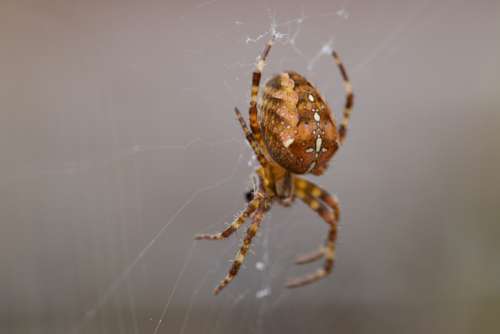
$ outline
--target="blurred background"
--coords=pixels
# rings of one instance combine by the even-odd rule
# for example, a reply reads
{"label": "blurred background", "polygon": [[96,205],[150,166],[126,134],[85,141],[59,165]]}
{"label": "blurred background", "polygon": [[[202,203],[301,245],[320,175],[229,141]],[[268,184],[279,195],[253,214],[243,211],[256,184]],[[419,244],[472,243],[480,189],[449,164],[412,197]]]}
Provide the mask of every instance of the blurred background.
{"label": "blurred background", "polygon": [[[399,333],[498,333],[500,329],[500,147],[500,5],[498,1],[354,1],[166,1],[1,1],[0,6],[0,297],[0,333],[9,333]],[[226,273],[243,234],[219,242],[193,241],[194,234],[220,231],[245,205],[244,196],[255,163],[232,111],[236,105],[247,115],[251,73],[273,25],[283,36],[271,51],[263,80],[282,70],[295,69],[316,85],[339,116],[344,96],[340,78],[332,59],[321,51],[331,46],[340,53],[352,81],[356,98],[348,139],[323,177],[310,178],[339,197],[343,211],[334,275],[316,284],[291,291],[283,287],[286,279],[315,269],[319,263],[297,268],[292,262],[296,255],[315,249],[325,239],[326,225],[301,202],[290,208],[274,207],[266,219],[240,274],[217,298],[211,290]]]}

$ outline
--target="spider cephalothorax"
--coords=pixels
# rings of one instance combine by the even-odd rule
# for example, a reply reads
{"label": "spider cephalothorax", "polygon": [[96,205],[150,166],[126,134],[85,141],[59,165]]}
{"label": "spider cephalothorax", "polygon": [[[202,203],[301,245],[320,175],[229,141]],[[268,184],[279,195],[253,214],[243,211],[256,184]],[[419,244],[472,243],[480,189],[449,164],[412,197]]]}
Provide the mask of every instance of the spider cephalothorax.
{"label": "spider cephalothorax", "polygon": [[239,110],[235,109],[238,119],[248,141],[258,159],[260,166],[256,171],[258,182],[257,188],[245,194],[248,204],[245,210],[221,233],[197,235],[195,239],[221,240],[228,237],[241,227],[247,218],[252,218],[252,222],[246,233],[244,240],[227,275],[214,290],[215,294],[219,293],[237,274],[265,215],[274,201],[286,206],[291,205],[295,198],[299,198],[320,216],[330,226],[325,245],[315,252],[298,258],[296,263],[302,264],[325,258],[323,267],[309,275],[292,280],[286,286],[291,287],[299,287],[316,281],[330,273],[333,268],[335,253],[335,242],[340,211],[337,199],[313,183],[297,175],[308,173],[320,175],[326,170],[329,161],[344,140],[353,102],[352,88],[344,68],[337,54],[331,52],[340,70],[347,93],[342,122],[338,129],[330,109],[318,92],[304,77],[293,71],[284,72],[272,77],[267,83],[257,104],[261,74],[273,42],[272,38],[266,45],[253,73],[250,106],[249,110],[250,130]]}

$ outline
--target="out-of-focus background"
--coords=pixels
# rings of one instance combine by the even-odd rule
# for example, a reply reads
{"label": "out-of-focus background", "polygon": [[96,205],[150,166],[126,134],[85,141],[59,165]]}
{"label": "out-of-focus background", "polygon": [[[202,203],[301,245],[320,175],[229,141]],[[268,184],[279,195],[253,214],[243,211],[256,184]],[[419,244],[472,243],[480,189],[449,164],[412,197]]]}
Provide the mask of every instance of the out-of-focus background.
{"label": "out-of-focus background", "polygon": [[[500,329],[500,88],[500,4],[496,1],[267,1],[19,1],[2,1],[0,5],[0,333],[498,333]],[[334,274],[317,284],[295,290],[284,289],[286,279],[317,268],[315,263],[302,268],[293,265],[294,256],[317,248],[327,231],[325,224],[301,202],[288,209],[275,206],[267,218],[239,277],[216,298],[210,292],[226,273],[243,233],[222,242],[192,241],[195,233],[220,231],[245,204],[244,197],[250,175],[256,164],[232,112],[235,105],[247,113],[251,72],[273,26],[283,36],[272,50],[263,77],[289,68],[302,73],[318,87],[339,116],[344,96],[340,78],[332,59],[321,51],[331,46],[339,52],[353,83],[356,99],[347,141],[324,176],[312,179],[341,199],[342,219]]]}

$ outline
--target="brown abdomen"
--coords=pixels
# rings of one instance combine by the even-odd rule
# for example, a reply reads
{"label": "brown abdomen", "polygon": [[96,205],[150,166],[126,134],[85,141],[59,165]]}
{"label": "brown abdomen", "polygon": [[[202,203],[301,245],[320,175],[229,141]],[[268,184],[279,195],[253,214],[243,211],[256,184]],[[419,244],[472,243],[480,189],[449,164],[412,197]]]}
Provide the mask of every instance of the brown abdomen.
{"label": "brown abdomen", "polygon": [[314,87],[303,77],[299,74],[294,72],[285,72],[271,78],[266,84],[258,105],[259,121],[264,140],[268,151],[274,161],[289,171],[297,174],[312,173],[319,176],[327,167],[328,162],[338,148],[337,133],[334,119],[328,107]]}

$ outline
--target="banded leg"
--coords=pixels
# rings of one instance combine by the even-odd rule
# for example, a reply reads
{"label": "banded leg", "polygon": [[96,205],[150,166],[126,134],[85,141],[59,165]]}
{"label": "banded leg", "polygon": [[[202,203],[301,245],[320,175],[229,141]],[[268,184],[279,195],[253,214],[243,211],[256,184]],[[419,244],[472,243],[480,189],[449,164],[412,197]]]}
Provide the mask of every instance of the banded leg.
{"label": "banded leg", "polygon": [[226,286],[232,281],[237,274],[248,252],[253,238],[256,234],[259,228],[264,216],[265,212],[263,208],[265,206],[261,205],[254,214],[252,223],[247,230],[246,235],[240,248],[236,255],[232,265],[228,273],[225,277],[213,291],[216,296],[225,286]]}
{"label": "banded leg", "polygon": [[259,192],[254,194],[254,198],[248,204],[245,210],[222,232],[214,234],[200,234],[195,236],[195,240],[220,240],[225,239],[231,235],[237,230],[241,227],[248,217],[259,208],[264,198],[263,194]]}
{"label": "banded leg", "polygon": [[[323,249],[318,252],[312,254],[298,259],[298,263],[307,263],[318,259],[324,256],[325,258],[324,267],[308,275],[290,280],[287,284],[287,287],[292,288],[303,286],[315,282],[329,274],[333,269],[335,254],[335,243],[337,235],[337,219],[338,213],[327,208],[323,203],[318,200],[321,194],[316,190],[315,192],[319,196],[314,196],[313,192],[309,193],[300,188],[295,188],[295,195],[303,201],[313,210],[319,214],[320,216],[330,227],[326,243]],[[314,187],[310,189],[321,189],[310,183]],[[336,207],[338,210],[338,205]]]}
{"label": "banded leg", "polygon": [[260,148],[259,144],[252,133],[249,129],[240,111],[235,106],[235,111],[236,115],[244,133],[249,144],[253,150],[261,166],[265,168],[268,166],[268,163]]}
{"label": "banded leg", "polygon": [[343,80],[343,84],[346,92],[346,100],[343,113],[343,118],[338,130],[339,134],[339,140],[341,145],[345,139],[346,134],[349,121],[352,110],[354,97],[352,89],[352,85],[348,78],[347,73],[342,62],[341,61],[337,53],[333,50],[332,55],[340,71]]}
{"label": "banded leg", "polygon": [[260,145],[264,144],[263,142],[257,117],[257,99],[260,83],[261,78],[261,74],[265,65],[265,62],[274,41],[274,35],[267,43],[256,65],[256,69],[254,71],[252,75],[252,79],[251,96],[250,102],[249,113],[250,127],[254,136],[256,140]]}
{"label": "banded leg", "polygon": [[[329,194],[329,193],[312,182],[295,176],[294,181],[294,188],[296,191],[300,191],[313,198],[319,200],[323,202],[327,205],[333,210],[335,217],[335,221],[339,222],[340,218],[340,209],[338,201],[336,197]],[[322,246],[321,248],[317,250],[307,254],[297,257],[295,261],[296,264],[306,264],[321,259],[324,255],[326,249]]]}

